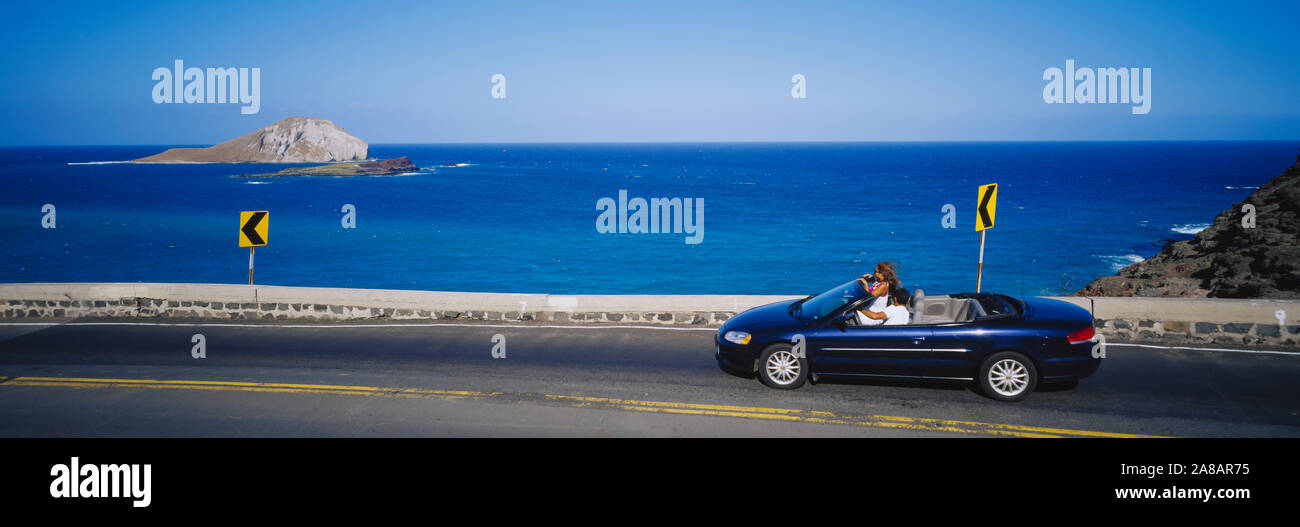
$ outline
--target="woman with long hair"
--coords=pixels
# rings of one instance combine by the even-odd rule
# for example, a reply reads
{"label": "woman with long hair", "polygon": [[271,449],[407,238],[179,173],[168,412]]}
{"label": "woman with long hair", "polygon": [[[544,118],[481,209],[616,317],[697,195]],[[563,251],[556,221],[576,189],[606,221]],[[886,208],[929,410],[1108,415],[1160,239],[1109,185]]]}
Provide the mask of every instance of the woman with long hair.
{"label": "woman with long hair", "polygon": [[865,309],[859,310],[857,318],[860,325],[875,325],[882,324],[885,320],[875,319],[868,316],[865,312],[883,313],[889,304],[890,291],[900,288],[898,277],[893,264],[882,261],[877,264],[873,273],[864,274],[858,280],[869,293],[875,297]]}

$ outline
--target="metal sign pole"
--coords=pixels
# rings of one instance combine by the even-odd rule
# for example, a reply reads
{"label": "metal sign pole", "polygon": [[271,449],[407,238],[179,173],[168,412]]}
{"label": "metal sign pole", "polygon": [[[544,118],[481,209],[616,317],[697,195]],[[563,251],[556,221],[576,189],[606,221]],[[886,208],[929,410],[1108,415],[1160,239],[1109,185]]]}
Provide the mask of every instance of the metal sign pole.
{"label": "metal sign pole", "polygon": [[977,282],[976,293],[979,293],[981,289],[983,260],[984,256],[985,236],[987,229],[980,231],[981,235],[979,255],[979,260],[977,274]]}
{"label": "metal sign pole", "polygon": [[253,285],[254,263],[254,255],[255,247],[251,246],[250,247],[249,272],[249,286]]}

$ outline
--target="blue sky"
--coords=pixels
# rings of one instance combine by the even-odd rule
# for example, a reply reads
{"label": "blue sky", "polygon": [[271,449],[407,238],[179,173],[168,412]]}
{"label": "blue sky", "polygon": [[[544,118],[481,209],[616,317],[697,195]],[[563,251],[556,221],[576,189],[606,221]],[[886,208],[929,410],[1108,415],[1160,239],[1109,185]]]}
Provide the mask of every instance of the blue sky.
{"label": "blue sky", "polygon": [[[0,26],[6,82],[0,83],[0,144],[209,144],[232,138],[293,114],[328,118],[369,142],[874,141],[1300,139],[1300,40],[1293,37],[1300,1],[1265,2],[603,2],[61,2],[9,5]],[[261,67],[261,112],[242,116],[236,104],[153,104],[151,72],[178,59],[197,67]],[[1079,66],[1152,68],[1151,113],[1134,116],[1126,104],[1046,104],[1042,98],[1044,68],[1064,68],[1068,58]],[[806,76],[807,99],[792,99],[790,78],[797,73]],[[506,75],[507,98],[492,99],[490,78],[498,73]]]}

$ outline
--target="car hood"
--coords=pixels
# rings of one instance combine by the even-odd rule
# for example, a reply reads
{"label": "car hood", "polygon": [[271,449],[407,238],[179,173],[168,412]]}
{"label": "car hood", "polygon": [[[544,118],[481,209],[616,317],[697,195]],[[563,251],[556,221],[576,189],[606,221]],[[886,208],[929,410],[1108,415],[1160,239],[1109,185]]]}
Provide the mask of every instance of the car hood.
{"label": "car hood", "polygon": [[736,315],[729,320],[720,328],[721,332],[732,330],[747,331],[777,327],[796,325],[801,322],[789,314],[789,306],[798,300],[785,300],[752,308]]}

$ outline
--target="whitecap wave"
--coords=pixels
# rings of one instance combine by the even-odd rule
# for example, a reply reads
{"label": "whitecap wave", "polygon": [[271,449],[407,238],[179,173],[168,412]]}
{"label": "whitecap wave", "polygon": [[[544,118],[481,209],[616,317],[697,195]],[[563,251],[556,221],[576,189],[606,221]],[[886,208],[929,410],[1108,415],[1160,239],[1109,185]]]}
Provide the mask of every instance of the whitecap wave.
{"label": "whitecap wave", "polygon": [[1135,254],[1128,254],[1124,255],[1096,255],[1101,259],[1111,265],[1113,271],[1118,271],[1130,265],[1144,261],[1145,258]]}
{"label": "whitecap wave", "polygon": [[131,163],[131,161],[93,161],[89,162],[68,162],[67,165],[95,165],[116,164],[120,164]]}
{"label": "whitecap wave", "polygon": [[266,181],[248,181],[244,184],[257,185],[265,184],[269,184],[272,182]]}
{"label": "whitecap wave", "polygon": [[1194,235],[1205,229],[1210,227],[1210,224],[1206,223],[1199,223],[1195,224],[1189,224],[1177,225],[1171,228],[1170,230],[1177,233],[1189,235]]}
{"label": "whitecap wave", "polygon": [[1257,189],[1260,187],[1254,186],[1226,186],[1223,188],[1232,190],[1241,189]]}

